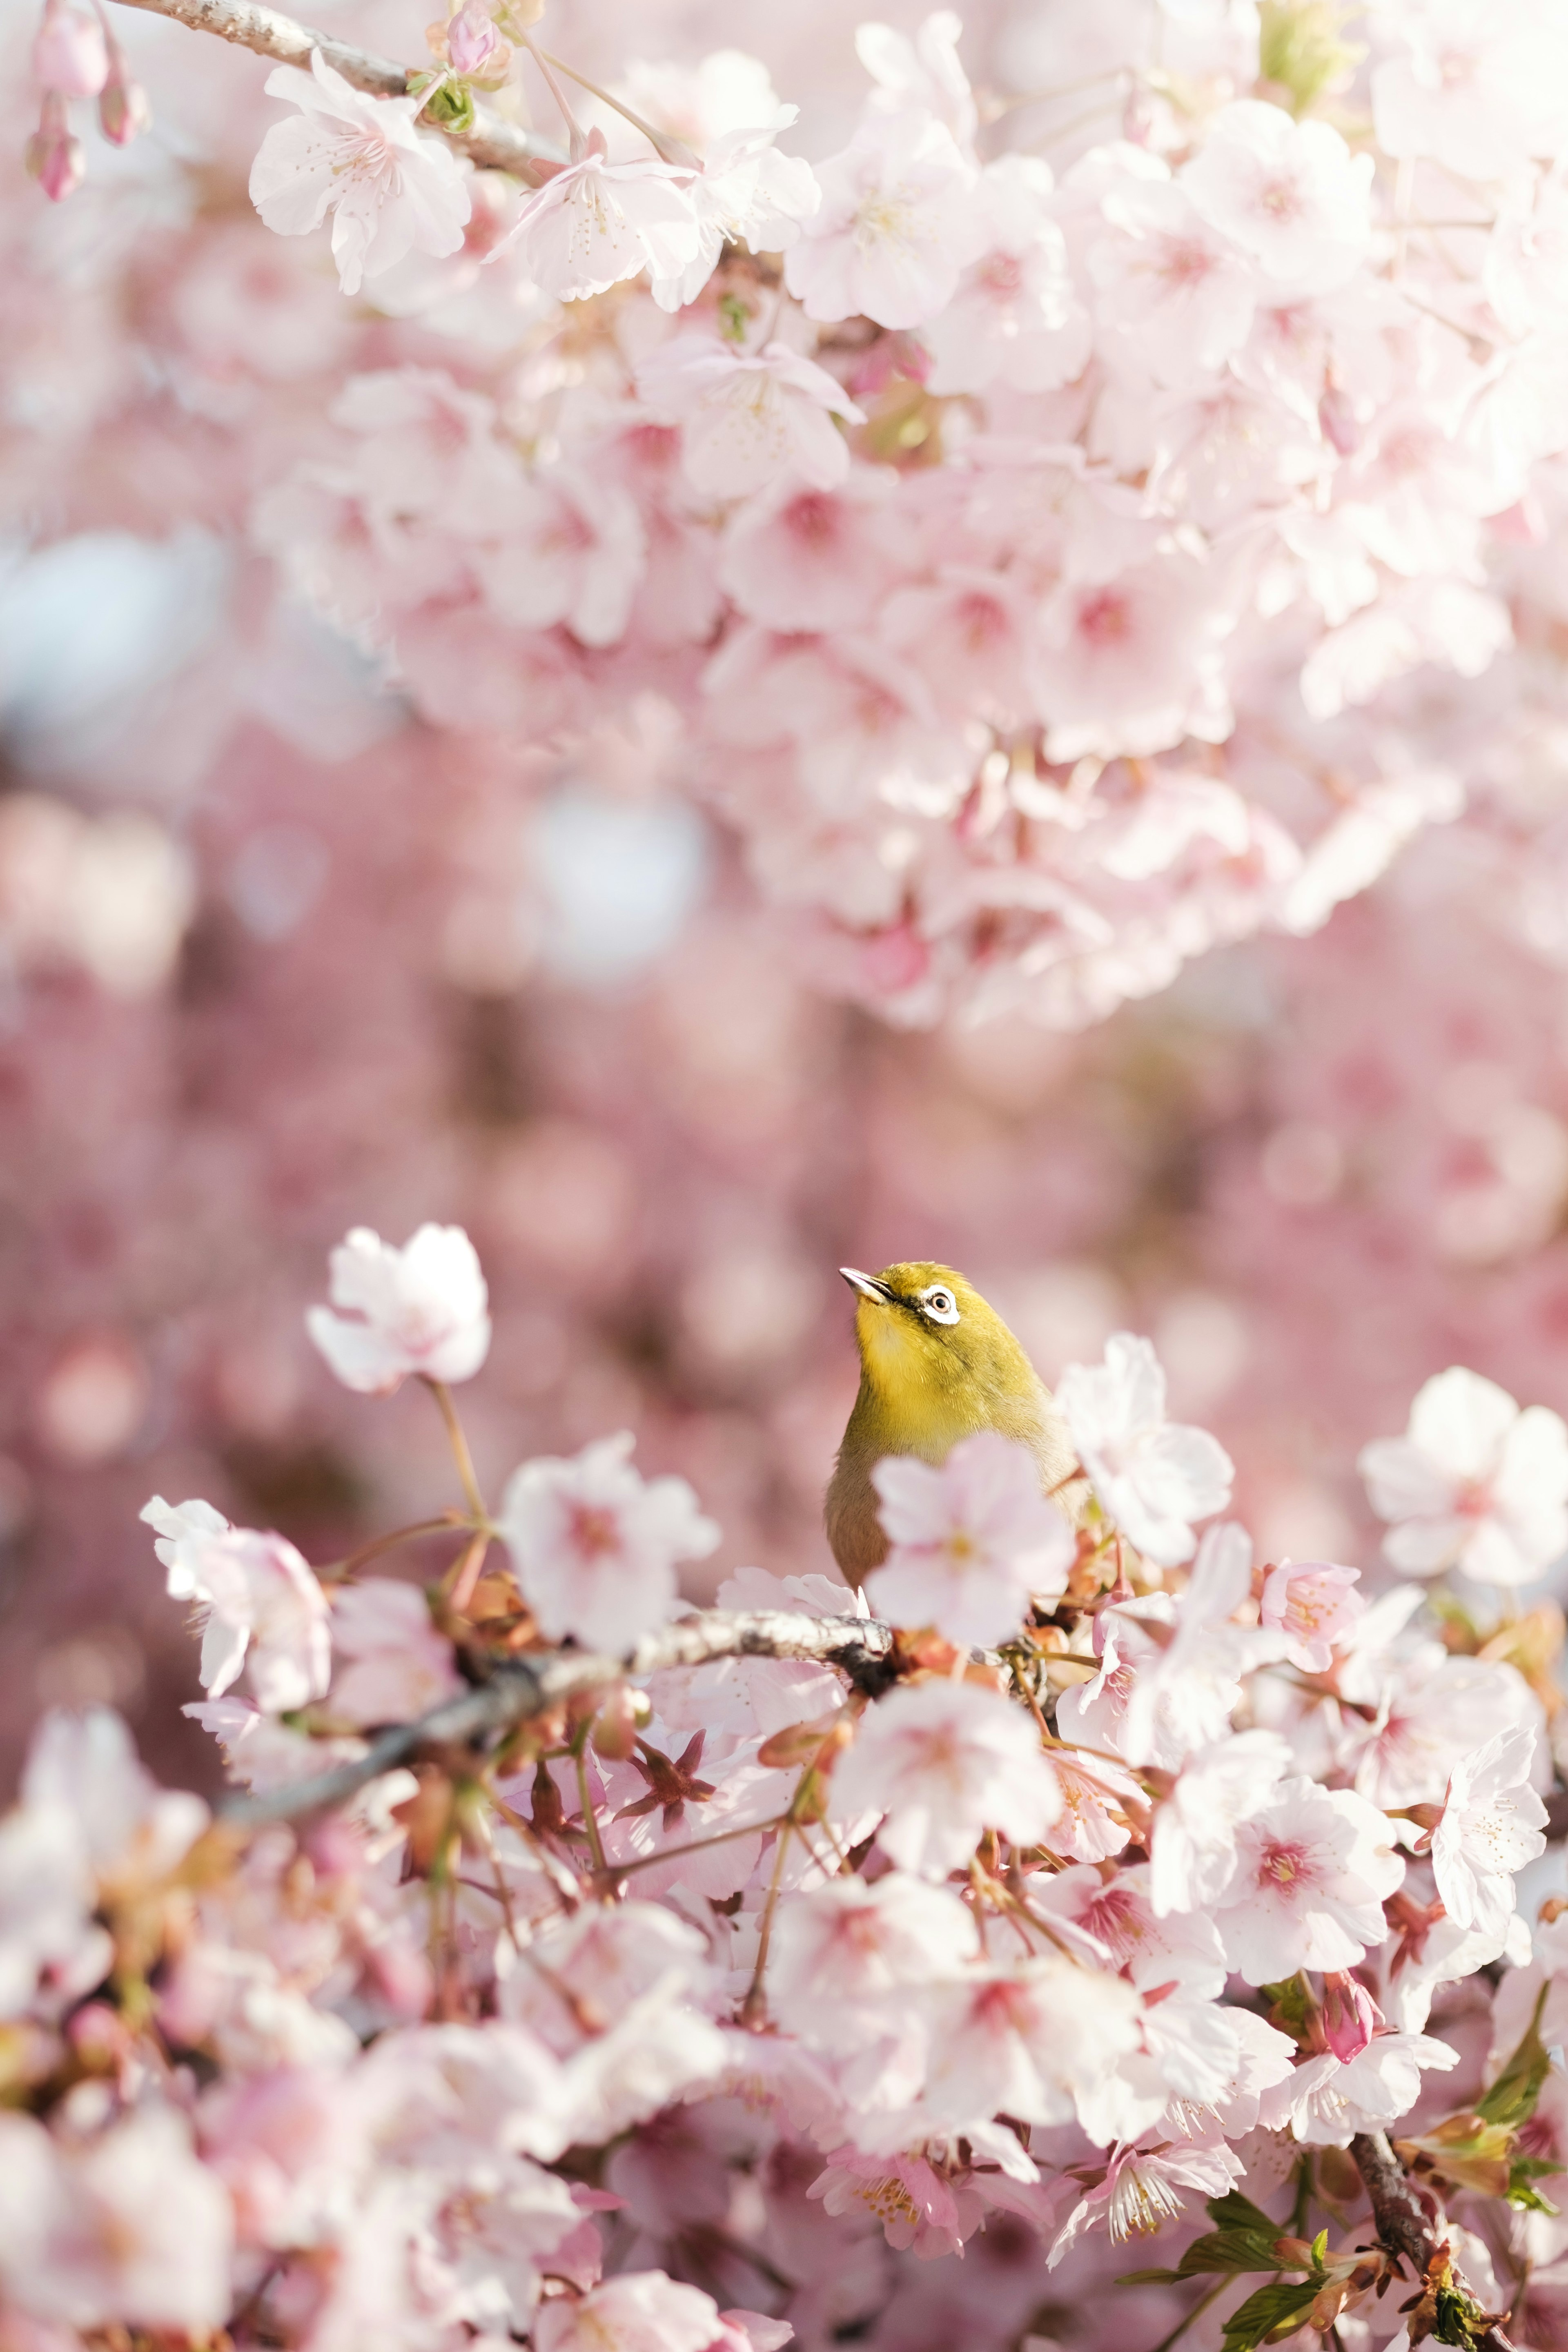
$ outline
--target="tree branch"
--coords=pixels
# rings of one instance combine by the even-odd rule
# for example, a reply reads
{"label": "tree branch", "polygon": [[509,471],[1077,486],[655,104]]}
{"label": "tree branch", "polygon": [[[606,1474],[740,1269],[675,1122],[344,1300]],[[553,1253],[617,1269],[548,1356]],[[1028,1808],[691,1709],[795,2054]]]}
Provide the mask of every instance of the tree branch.
{"label": "tree branch", "polygon": [[[377,97],[403,97],[408,94],[409,69],[314,30],[255,0],[121,0],[121,5],[140,7],[280,62],[309,69],[312,49],[356,89]],[[540,184],[537,163],[564,161],[558,148],[482,107],[477,107],[474,127],[467,132],[453,131],[432,121],[424,126],[444,134],[479,167],[508,172],[532,186]]]}
{"label": "tree branch", "polygon": [[243,1828],[305,1815],[343,1803],[363,1787],[425,1747],[469,1745],[488,1741],[584,1694],[622,1679],[642,1677],[664,1668],[697,1665],[726,1655],[813,1660],[837,1665],[859,1687],[874,1695],[896,1677],[893,1629],[874,1621],[852,1617],[820,1618],[784,1610],[742,1612],[709,1612],[659,1628],[622,1658],[565,1649],[500,1662],[486,1681],[443,1702],[418,1720],[389,1729],[373,1741],[363,1756],[323,1774],[253,1795],[232,1798],[222,1809],[223,1818]]}
{"label": "tree branch", "polygon": [[[1418,2285],[1425,2283],[1433,2258],[1443,2243],[1442,2216],[1434,2198],[1405,2172],[1385,2133],[1381,2131],[1354,2135],[1350,2150],[1367,2191],[1379,2240],[1389,2251],[1404,2256],[1413,2268]],[[1472,2339],[1475,2352],[1518,2352],[1500,2325],[1492,2325]]]}

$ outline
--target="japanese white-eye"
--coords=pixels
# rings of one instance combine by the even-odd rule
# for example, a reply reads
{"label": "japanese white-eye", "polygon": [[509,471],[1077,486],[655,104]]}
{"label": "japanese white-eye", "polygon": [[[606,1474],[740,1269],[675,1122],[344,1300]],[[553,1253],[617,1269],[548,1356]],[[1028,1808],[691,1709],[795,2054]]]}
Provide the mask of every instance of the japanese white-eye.
{"label": "japanese white-eye", "polygon": [[1075,1520],[1087,1494],[1064,1423],[1017,1338],[963,1275],[936,1262],[910,1262],[889,1265],[875,1276],[847,1266],[839,1272],[858,1295],[855,1328],[861,1366],[859,1388],[825,1498],[827,1539],[845,1578],[858,1584],[888,1552],[870,1472],[883,1456],[906,1454],[940,1465],[959,1439],[989,1429],[1029,1447],[1038,1465],[1041,1487]]}

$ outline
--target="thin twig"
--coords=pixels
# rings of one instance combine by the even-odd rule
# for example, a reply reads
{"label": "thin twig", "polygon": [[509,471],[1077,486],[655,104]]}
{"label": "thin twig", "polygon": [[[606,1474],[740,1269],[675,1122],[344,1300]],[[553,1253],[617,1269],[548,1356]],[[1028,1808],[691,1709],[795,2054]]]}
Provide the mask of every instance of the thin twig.
{"label": "thin twig", "polygon": [[366,1543],[344,1558],[314,1570],[319,1582],[342,1582],[373,1559],[406,1542],[462,1528],[468,1524],[463,1515],[453,1508],[435,1518],[401,1528]]}
{"label": "thin twig", "polygon": [[658,1629],[621,1657],[566,1649],[499,1661],[486,1681],[446,1700],[416,1721],[389,1728],[374,1740],[363,1756],[311,1779],[228,1801],[223,1817],[244,1827],[301,1817],[344,1803],[373,1780],[401,1765],[423,1748],[481,1747],[577,1697],[625,1679],[640,1679],[661,1670],[733,1656],[805,1659],[836,1665],[873,1696],[897,1678],[894,1631],[877,1621],[847,1617],[819,1618],[790,1611],[707,1612]]}
{"label": "thin twig", "polygon": [[[309,69],[312,50],[354,88],[376,97],[397,98],[408,95],[410,68],[312,29],[255,0],[120,0],[120,5],[139,7],[277,61]],[[557,166],[565,159],[552,143],[478,105],[473,128],[462,132],[439,124],[429,124],[481,168],[500,170],[537,187],[546,174],[539,166]]]}

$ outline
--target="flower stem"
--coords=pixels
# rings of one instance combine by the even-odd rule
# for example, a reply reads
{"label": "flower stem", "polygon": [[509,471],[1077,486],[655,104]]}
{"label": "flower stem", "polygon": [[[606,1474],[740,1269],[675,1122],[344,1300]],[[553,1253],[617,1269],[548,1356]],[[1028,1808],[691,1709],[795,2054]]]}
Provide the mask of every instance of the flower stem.
{"label": "flower stem", "polygon": [[552,66],[619,114],[649,141],[664,162],[679,166],[700,170],[702,160],[684,141],[660,132],[624,103],[563,60],[549,53],[537,50],[531,41],[528,45],[543,68]]}
{"label": "flower stem", "polygon": [[434,1397],[447,1428],[461,1485],[473,1517],[489,1528],[489,1516],[477,1480],[468,1446],[447,1383],[428,1375],[421,1375]]}
{"label": "flower stem", "polygon": [[319,1582],[342,1582],[371,1560],[405,1542],[453,1530],[468,1525],[463,1514],[452,1509],[435,1518],[400,1528],[370,1541],[342,1559],[317,1568],[314,1571]]}
{"label": "flower stem", "polygon": [[773,1868],[761,1923],[757,1958],[751,1983],[741,2009],[741,2022],[747,2026],[755,2026],[764,2007],[763,1987],[769,1950],[773,1919],[781,1889],[783,1868],[794,1824],[793,1813],[784,1819],[779,1833]]}
{"label": "flower stem", "polygon": [[589,1726],[584,1722],[572,1749],[585,1833],[595,1872],[600,1876],[609,1875],[594,1804],[589,1790],[585,1757],[585,1748]]}

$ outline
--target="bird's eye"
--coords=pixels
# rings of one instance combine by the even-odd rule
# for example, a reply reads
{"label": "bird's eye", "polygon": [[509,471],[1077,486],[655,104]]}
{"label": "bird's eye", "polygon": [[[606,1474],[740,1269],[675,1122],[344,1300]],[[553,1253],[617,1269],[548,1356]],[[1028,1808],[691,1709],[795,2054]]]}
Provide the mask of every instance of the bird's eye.
{"label": "bird's eye", "polygon": [[934,1286],[921,1296],[922,1309],[931,1319],[945,1325],[955,1325],[959,1319],[957,1303],[952,1292],[944,1286]]}

